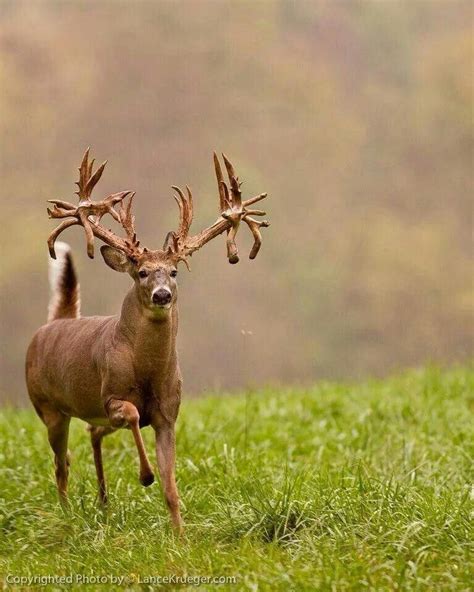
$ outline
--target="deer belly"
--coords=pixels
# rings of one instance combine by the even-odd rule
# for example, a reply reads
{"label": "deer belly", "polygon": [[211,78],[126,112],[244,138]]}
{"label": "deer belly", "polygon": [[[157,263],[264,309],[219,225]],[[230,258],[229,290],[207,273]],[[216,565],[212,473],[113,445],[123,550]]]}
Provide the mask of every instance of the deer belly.
{"label": "deer belly", "polygon": [[84,421],[93,426],[102,426],[106,427],[110,426],[110,423],[107,417],[90,417],[88,418],[80,418]]}

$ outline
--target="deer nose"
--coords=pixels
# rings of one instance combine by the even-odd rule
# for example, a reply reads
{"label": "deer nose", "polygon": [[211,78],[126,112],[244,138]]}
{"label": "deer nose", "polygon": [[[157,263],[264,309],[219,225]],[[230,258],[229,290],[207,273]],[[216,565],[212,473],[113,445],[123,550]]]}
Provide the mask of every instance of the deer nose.
{"label": "deer nose", "polygon": [[163,288],[161,288],[153,292],[152,299],[154,304],[164,305],[169,303],[171,300],[172,296],[171,292],[167,289]]}

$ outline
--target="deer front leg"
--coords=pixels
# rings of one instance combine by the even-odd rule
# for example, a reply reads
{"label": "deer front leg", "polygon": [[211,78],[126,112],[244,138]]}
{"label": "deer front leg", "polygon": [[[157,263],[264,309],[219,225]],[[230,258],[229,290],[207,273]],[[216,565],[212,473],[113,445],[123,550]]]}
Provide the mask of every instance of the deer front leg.
{"label": "deer front leg", "polygon": [[107,413],[111,426],[115,428],[119,428],[128,425],[131,429],[138,452],[140,464],[140,481],[142,485],[147,486],[151,485],[154,481],[154,476],[152,468],[147,456],[139,425],[139,421],[140,417],[137,409],[133,403],[127,401],[112,399],[107,406]]}
{"label": "deer front leg", "polygon": [[159,425],[154,425],[156,436],[156,450],[157,460],[162,487],[165,499],[169,509],[173,526],[180,534],[183,529],[183,524],[180,513],[179,504],[179,496],[175,476],[175,433],[174,424],[161,421]]}

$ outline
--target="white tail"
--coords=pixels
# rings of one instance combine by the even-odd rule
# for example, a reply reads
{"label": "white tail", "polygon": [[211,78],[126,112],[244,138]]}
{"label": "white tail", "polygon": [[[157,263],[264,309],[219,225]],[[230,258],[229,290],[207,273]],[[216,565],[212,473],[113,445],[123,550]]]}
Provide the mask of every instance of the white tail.
{"label": "white tail", "polygon": [[72,259],[71,250],[68,244],[59,241],[56,245],[57,259],[49,259],[49,279],[51,294],[48,312],[48,322],[63,318],[76,318],[80,317],[80,290]]}

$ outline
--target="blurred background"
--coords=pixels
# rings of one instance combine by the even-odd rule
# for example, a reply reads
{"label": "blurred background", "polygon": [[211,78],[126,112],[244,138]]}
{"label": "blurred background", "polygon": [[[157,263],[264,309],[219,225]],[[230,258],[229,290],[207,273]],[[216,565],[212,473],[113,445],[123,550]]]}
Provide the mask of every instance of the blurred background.
{"label": "blurred background", "polygon": [[[266,383],[297,383],[378,375],[429,361],[449,363],[472,355],[471,209],[473,148],[472,119],[472,2],[448,1],[197,1],[22,2],[1,0],[0,78],[2,213],[1,312],[1,401],[20,405],[28,402],[23,377],[24,353],[34,331],[45,321],[48,301],[46,237],[55,225],[46,216],[46,199],[74,199],[77,168],[87,145],[97,161],[110,160],[94,197],[125,189],[137,190],[135,205],[138,233],[147,246],[160,249],[167,231],[176,227],[178,217],[170,186],[190,184],[196,198],[195,232],[216,218],[218,200],[212,165],[212,150],[226,151],[243,180],[245,197],[267,190],[266,210],[272,226],[264,232],[263,248],[255,261],[246,259],[252,242],[246,227],[238,235],[242,261],[235,267],[227,263],[224,238],[217,239],[192,258],[192,272],[180,271],[180,353],[187,394],[218,388],[232,389]],[[99,255],[92,261],[87,258],[83,231],[75,227],[62,236],[73,246],[82,289],[82,309],[84,315],[118,313],[130,279],[107,268]]]}

